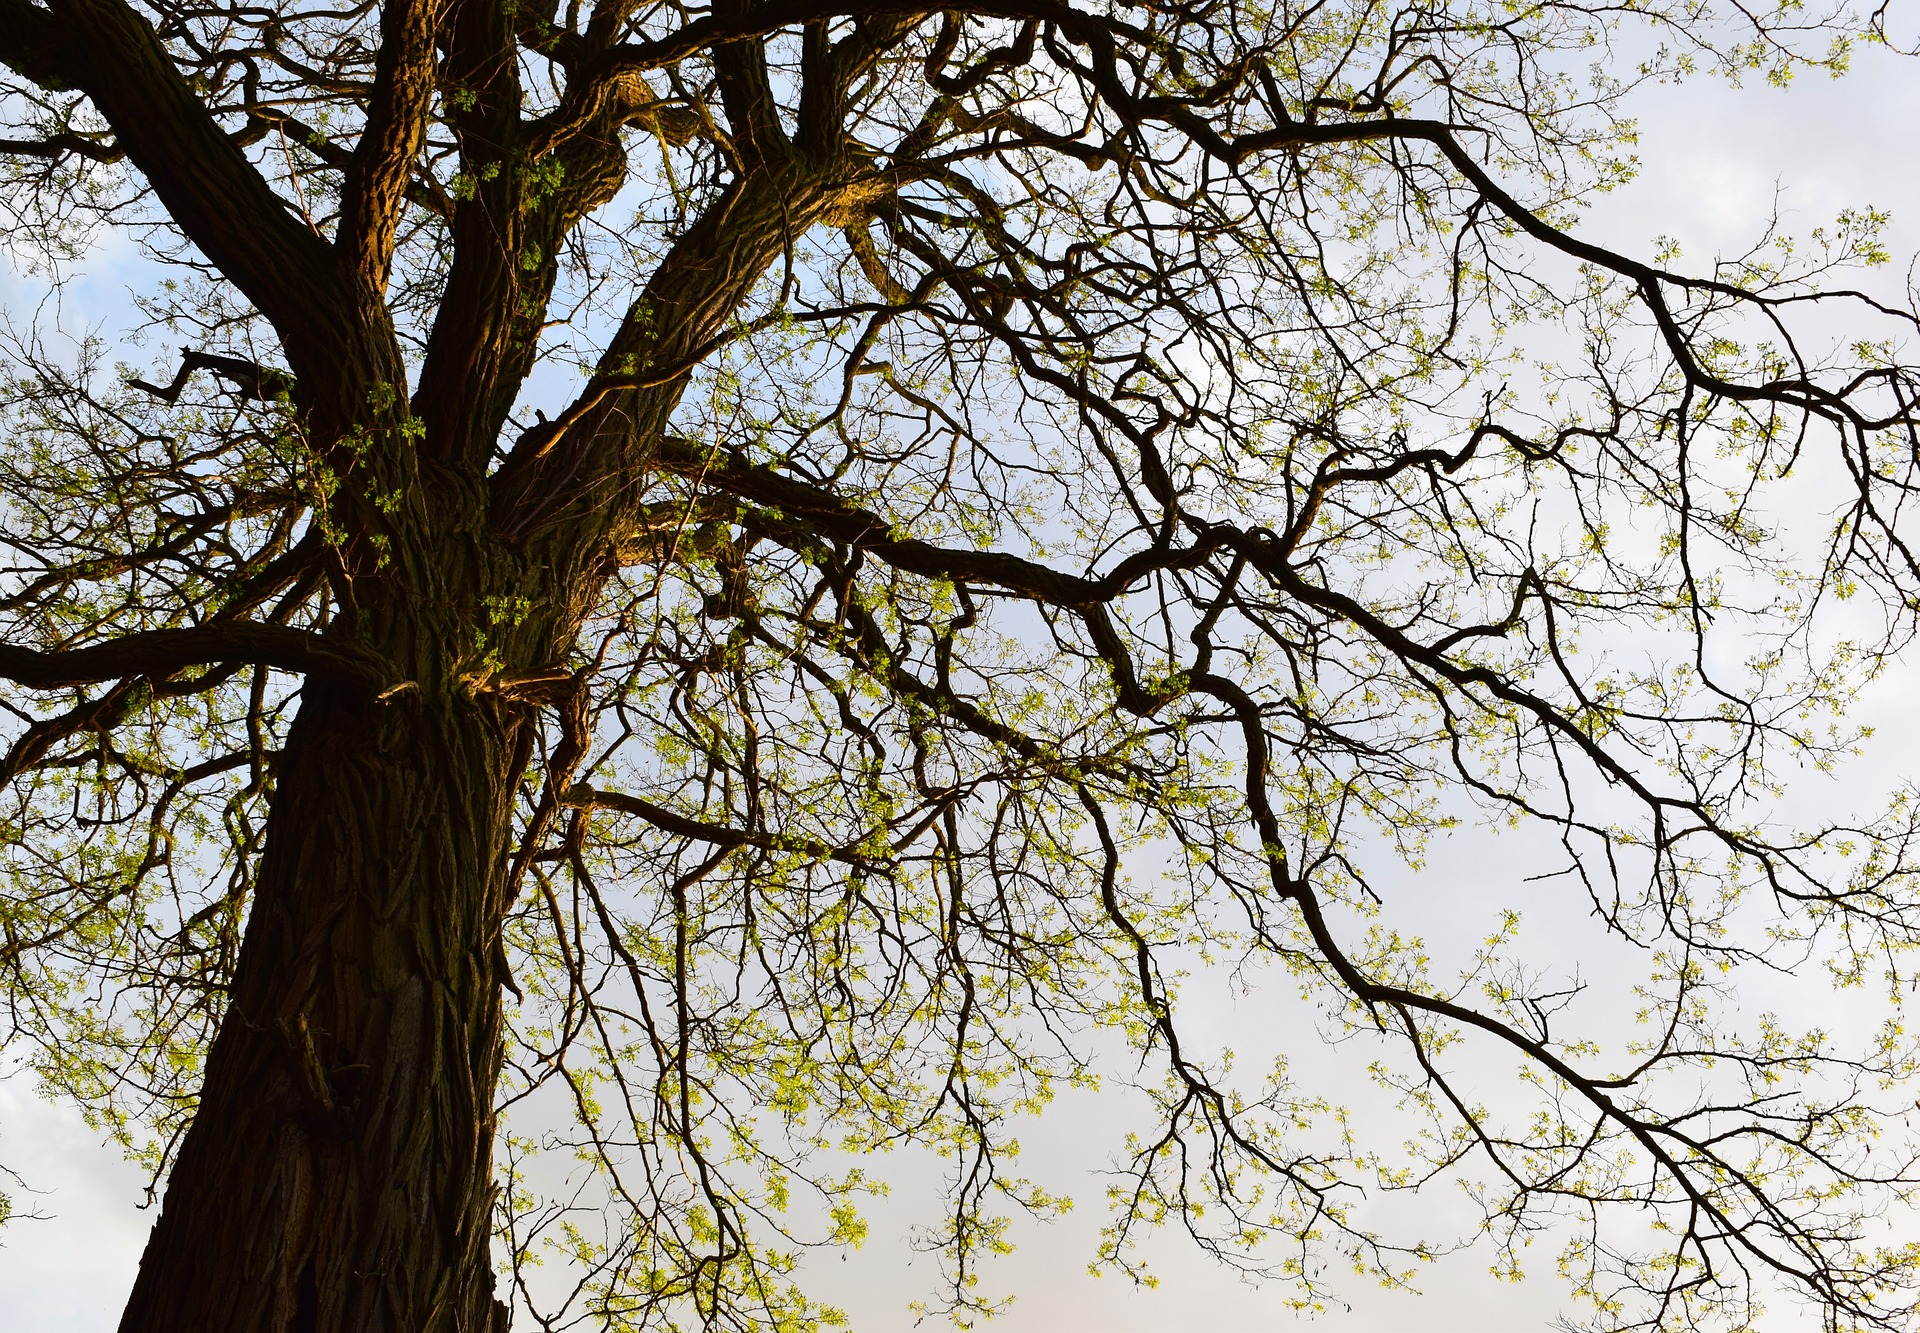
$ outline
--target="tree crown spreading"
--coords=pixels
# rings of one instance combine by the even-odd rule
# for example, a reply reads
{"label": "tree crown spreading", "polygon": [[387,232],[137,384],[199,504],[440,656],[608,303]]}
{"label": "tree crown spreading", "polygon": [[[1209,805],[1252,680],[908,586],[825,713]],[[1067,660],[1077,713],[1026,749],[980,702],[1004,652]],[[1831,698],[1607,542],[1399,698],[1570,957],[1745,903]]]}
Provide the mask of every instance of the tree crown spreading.
{"label": "tree crown spreading", "polygon": [[[1099,1263],[1137,1273],[1147,1234],[1170,1224],[1304,1308],[1338,1297],[1329,1257],[1396,1285],[1456,1240],[1402,1227],[1376,1198],[1463,1180],[1503,1271],[1551,1218],[1566,1273],[1601,1326],[1741,1327],[1782,1287],[1814,1299],[1831,1328],[1911,1328],[1920,1254],[1883,1225],[1912,1196],[1914,1039],[1897,1022],[1920,924],[1907,794],[1825,823],[1781,809],[1782,782],[1855,746],[1846,705],[1911,642],[1920,595],[1911,511],[1920,477],[1912,307],[1870,286],[1886,257],[1873,211],[1700,268],[1583,239],[1582,203],[1631,176],[1629,93],[1650,80],[1837,69],[1881,17],[1838,6],[1431,2],[1055,4],[630,3],[2,0],[6,242],[57,290],[111,240],[145,256],[138,322],[159,369],[109,368],[105,341],[62,343],[51,306],[11,326],[0,403],[0,703],[9,714],[0,833],[0,977],[10,1048],[149,1165],[167,1200],[125,1328],[195,1295],[195,1328],[483,1328],[493,1291],[546,1326],[808,1328],[840,1317],[804,1290],[803,1252],[858,1243],[886,1150],[927,1148],[946,1161],[940,1308],[965,1321],[998,1301],[978,1276],[1015,1214],[1065,1206],[1017,1165],[1018,1124],[1069,1087],[1131,1097]],[[1515,911],[1458,961],[1398,925],[1429,845],[1478,820],[1503,830]],[[1194,1030],[1186,998],[1222,969],[1259,987],[1279,1036],[1252,1068]],[[1786,972],[1886,1002],[1884,1019],[1832,1034],[1752,1001]],[[1541,963],[1520,910],[1586,923],[1594,971]],[[1361,1081],[1323,1075],[1328,1043]]]}

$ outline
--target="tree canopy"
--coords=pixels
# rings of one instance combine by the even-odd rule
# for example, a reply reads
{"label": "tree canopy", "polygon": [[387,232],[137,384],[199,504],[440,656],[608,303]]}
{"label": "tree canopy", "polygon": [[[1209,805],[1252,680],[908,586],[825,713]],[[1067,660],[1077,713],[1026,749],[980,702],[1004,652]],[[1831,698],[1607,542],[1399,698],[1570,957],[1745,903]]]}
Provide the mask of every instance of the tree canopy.
{"label": "tree canopy", "polygon": [[[1650,80],[1837,72],[1882,16],[1840,5],[1490,0],[901,4],[480,0],[0,0],[5,242],[57,295],[107,244],[136,249],[150,278],[122,334],[65,338],[57,302],[12,317],[0,385],[1,983],[9,1051],[148,1166],[163,1205],[122,1329],[812,1328],[840,1317],[806,1290],[806,1253],[857,1244],[895,1148],[946,1163],[934,1308],[964,1322],[994,1307],[1009,1214],[1056,1212],[1070,1187],[1017,1157],[1019,1126],[1065,1088],[1133,1089],[1098,1263],[1132,1273],[1156,1230],[1179,1230],[1304,1309],[1339,1299],[1343,1272],[1405,1285],[1442,1249],[1478,1233],[1506,1270],[1544,1227],[1597,1327],[1744,1327],[1787,1292],[1836,1329],[1915,1328],[1920,1248],[1897,1232],[1917,1186],[1914,1037],[1900,1023],[1920,927],[1909,795],[1863,792],[1857,818],[1811,821],[1778,799],[1790,774],[1850,752],[1849,700],[1911,644],[1918,610],[1915,312],[1867,209],[1705,266],[1585,240],[1583,202],[1631,176],[1631,91]],[[1476,822],[1502,831],[1516,910],[1457,968],[1402,924],[1429,846]],[[1270,1007],[1277,1051],[1241,1065],[1189,1019],[1193,988],[1226,973]],[[1527,945],[1520,908],[1581,922],[1629,967],[1548,966]],[[1863,1022],[1833,1033],[1758,1000],[1782,973],[1845,991]],[[1397,1222],[1394,1197],[1465,1182],[1480,1224],[1461,1238]],[[1402,1117],[1394,1136],[1355,1132],[1351,1096]],[[1363,1080],[1328,1083],[1309,1054],[1331,1044]]]}

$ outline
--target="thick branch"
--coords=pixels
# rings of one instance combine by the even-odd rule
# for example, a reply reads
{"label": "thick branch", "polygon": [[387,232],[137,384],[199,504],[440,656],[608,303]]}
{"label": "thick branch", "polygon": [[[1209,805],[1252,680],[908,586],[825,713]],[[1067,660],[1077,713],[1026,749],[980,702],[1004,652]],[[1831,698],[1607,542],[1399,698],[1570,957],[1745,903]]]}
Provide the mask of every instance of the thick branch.
{"label": "thick branch", "polygon": [[117,143],[144,174],[174,222],[271,321],[297,362],[302,351],[323,361],[333,361],[348,329],[348,314],[336,278],[338,271],[325,242],[294,216],[214,119],[168,56],[150,25],[121,0],[65,0],[58,20],[44,20],[32,6],[6,5],[8,22],[23,19],[36,38],[21,68],[43,68],[49,26],[57,38],[57,75],[84,91],[113,128]]}
{"label": "thick branch", "polygon": [[391,0],[382,13],[382,39],[366,123],[345,182],[343,212],[335,247],[366,293],[384,292],[392,263],[396,226],[414,176],[414,165],[425,131],[434,85],[435,41],[445,8],[444,0]]}
{"label": "thick branch", "polygon": [[121,160],[125,154],[115,145],[72,132],[63,132],[39,139],[27,140],[0,140],[0,155],[53,159],[58,159],[70,155],[82,157],[98,163],[113,163]]}
{"label": "thick branch", "polygon": [[0,644],[0,678],[35,689],[51,689],[138,676],[163,677],[186,668],[214,663],[239,663],[268,666],[377,691],[393,686],[396,674],[390,665],[364,648],[293,628],[249,622],[224,622],[189,628],[138,631],[104,642],[71,649],[46,651]]}
{"label": "thick branch", "polygon": [[948,548],[898,534],[887,520],[867,510],[846,503],[825,490],[723,454],[715,456],[685,440],[667,439],[659,445],[658,462],[666,469],[702,479],[705,485],[770,507],[802,529],[860,548],[907,572],[954,583],[995,587],[1048,604],[1081,609],[1109,602],[1139,580],[1156,570],[1194,568],[1225,544],[1224,535],[1205,535],[1193,545],[1179,548],[1157,546],[1125,557],[1108,573],[1094,577],[1072,575],[1014,554],[999,551]]}

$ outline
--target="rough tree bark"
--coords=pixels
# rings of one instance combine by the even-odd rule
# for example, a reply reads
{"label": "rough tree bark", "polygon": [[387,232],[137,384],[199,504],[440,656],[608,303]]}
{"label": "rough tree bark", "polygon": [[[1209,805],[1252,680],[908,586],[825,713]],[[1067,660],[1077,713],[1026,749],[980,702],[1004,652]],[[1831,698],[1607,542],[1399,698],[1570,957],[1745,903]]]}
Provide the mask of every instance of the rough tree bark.
{"label": "rough tree bark", "polygon": [[498,703],[412,689],[387,701],[337,688],[309,686],[286,751],[255,908],[240,958],[228,1017],[210,1054],[201,1106],[177,1161],[121,1327],[128,1330],[488,1329],[495,1326],[489,1259],[493,1087],[501,1053],[498,955],[513,777],[525,761],[524,728]]}

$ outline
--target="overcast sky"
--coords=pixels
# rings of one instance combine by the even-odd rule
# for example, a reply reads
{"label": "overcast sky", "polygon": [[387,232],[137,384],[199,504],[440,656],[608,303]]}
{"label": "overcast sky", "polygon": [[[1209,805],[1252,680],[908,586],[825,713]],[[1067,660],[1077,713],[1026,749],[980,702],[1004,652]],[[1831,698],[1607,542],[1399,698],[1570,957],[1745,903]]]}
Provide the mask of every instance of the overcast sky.
{"label": "overcast sky", "polygon": [[[1708,81],[1640,96],[1642,174],[1634,184],[1594,208],[1585,233],[1630,252],[1645,253],[1655,233],[1679,238],[1694,268],[1714,253],[1744,250],[1778,194],[1789,229],[1805,231],[1845,207],[1871,203],[1893,212],[1895,255],[1920,253],[1920,65],[1870,49],[1844,82],[1803,77],[1787,92],[1758,86],[1737,92]],[[37,1101],[25,1079],[0,1080],[0,1158],[40,1192],[16,1202],[45,1216],[0,1231],[0,1324],[50,1333],[99,1333],[114,1327],[151,1215],[140,1210],[143,1179],[67,1112]],[[1088,1175],[1082,1209],[1067,1223],[1018,1234],[1018,1253],[988,1276],[995,1288],[1019,1294],[1012,1312],[994,1326],[1003,1333],[1098,1329],[1102,1333],[1235,1332],[1284,1326],[1289,1318],[1271,1294],[1245,1287],[1172,1240],[1154,1258],[1163,1284],[1153,1292],[1085,1273],[1099,1222],[1100,1184]],[[1551,1277],[1551,1247],[1544,1244],[1537,1267],[1545,1275],[1511,1287],[1488,1278],[1484,1259],[1469,1257],[1434,1272],[1425,1301],[1358,1293],[1352,1314],[1335,1314],[1319,1326],[1363,1333],[1404,1329],[1416,1317],[1425,1331],[1542,1328],[1565,1306],[1565,1294]],[[890,1331],[911,1323],[903,1307],[933,1281],[931,1264],[915,1258],[902,1239],[911,1190],[879,1215],[872,1242],[849,1262],[821,1265],[819,1293],[846,1304],[858,1328]],[[1868,795],[1920,774],[1911,699],[1916,665],[1873,691],[1867,709],[1882,730],[1871,753],[1844,776],[1848,789]],[[1102,1164],[1102,1109],[1083,1098],[1061,1102],[1047,1124],[1023,1135],[1032,1161],[1091,1170]],[[1446,850],[1426,876],[1428,891],[1455,901],[1489,907],[1501,898],[1503,849],[1477,833]],[[105,312],[126,293],[102,259],[82,299]],[[28,289],[16,282],[8,295],[17,303]],[[1263,1020],[1253,1000],[1243,1020]]]}

